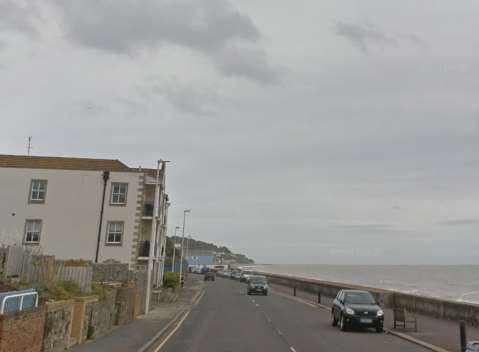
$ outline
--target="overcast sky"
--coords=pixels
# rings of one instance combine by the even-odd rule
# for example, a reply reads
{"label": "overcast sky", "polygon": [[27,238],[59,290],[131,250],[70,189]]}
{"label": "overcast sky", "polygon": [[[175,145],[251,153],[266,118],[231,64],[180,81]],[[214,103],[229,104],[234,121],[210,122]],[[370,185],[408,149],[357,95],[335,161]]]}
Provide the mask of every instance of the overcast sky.
{"label": "overcast sky", "polygon": [[182,223],[182,209],[191,208],[186,232],[199,239],[227,245],[264,263],[479,263],[479,41],[478,32],[479,2],[472,0],[451,1],[311,0],[292,1],[264,0],[0,0],[0,153],[25,154],[27,136],[33,135],[33,155],[48,155],[117,158],[131,166],[154,167],[158,158],[168,159],[168,190],[172,199],[169,230]]}

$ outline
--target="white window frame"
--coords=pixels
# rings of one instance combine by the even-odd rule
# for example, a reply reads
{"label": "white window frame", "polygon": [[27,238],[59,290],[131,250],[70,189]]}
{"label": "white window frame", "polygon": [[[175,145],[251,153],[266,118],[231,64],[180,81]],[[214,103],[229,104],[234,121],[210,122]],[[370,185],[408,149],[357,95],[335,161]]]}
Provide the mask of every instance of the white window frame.
{"label": "white window frame", "polygon": [[[128,187],[128,183],[116,182],[112,182],[111,187],[110,205],[126,205],[127,203]],[[123,196],[124,197],[124,201],[123,202],[119,201],[119,198]],[[122,187],[124,187],[124,191],[122,193]],[[117,191],[115,188],[117,188],[118,187]]]}
{"label": "white window frame", "polygon": [[[122,245],[123,241],[124,231],[124,222],[122,221],[108,221],[107,226],[106,239],[105,243],[107,244],[105,245]],[[114,240],[112,242],[110,239],[110,235],[114,236]],[[117,227],[121,224],[121,229]],[[119,240],[117,240],[116,236],[119,236]]]}
{"label": "white window frame", "polygon": [[[44,203],[46,199],[47,189],[47,180],[41,179],[32,179],[30,184],[29,201],[31,203]],[[35,193],[37,196],[35,199],[33,196]],[[40,196],[42,193],[44,197],[40,198]]]}
{"label": "white window frame", "polygon": [[[24,240],[24,244],[39,244],[41,239],[42,227],[43,223],[41,219],[27,219],[25,222]],[[35,240],[32,240],[35,234],[39,235],[38,236],[38,240],[34,241]],[[31,239],[29,240],[28,238],[30,234]]]}

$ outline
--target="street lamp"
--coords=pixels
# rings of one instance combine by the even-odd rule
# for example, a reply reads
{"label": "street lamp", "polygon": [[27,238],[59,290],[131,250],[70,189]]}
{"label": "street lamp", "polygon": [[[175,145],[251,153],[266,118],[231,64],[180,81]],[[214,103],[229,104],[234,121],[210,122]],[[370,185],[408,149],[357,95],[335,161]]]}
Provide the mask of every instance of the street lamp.
{"label": "street lamp", "polygon": [[182,231],[181,251],[180,273],[179,275],[180,283],[181,284],[183,277],[183,270],[184,250],[184,238],[185,234],[186,218],[186,214],[191,212],[191,210],[189,209],[185,209],[184,212],[183,224]]}
{"label": "street lamp", "polygon": [[173,243],[173,247],[172,264],[172,271],[175,272],[175,256],[177,242],[176,244],[177,233],[177,230],[181,228],[178,226],[176,226],[175,229]]}

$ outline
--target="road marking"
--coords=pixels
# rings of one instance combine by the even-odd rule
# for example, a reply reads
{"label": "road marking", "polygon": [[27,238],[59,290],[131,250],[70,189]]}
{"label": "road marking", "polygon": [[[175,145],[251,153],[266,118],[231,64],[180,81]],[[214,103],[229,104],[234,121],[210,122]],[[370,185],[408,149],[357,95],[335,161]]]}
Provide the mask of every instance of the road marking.
{"label": "road marking", "polygon": [[330,310],[330,308],[323,305],[322,305],[311,303],[305,300],[298,297],[292,296],[276,291],[271,291],[273,292],[273,294],[292,300],[309,306],[313,308],[319,309]]}
{"label": "road marking", "polygon": [[292,346],[291,345],[290,349],[292,352],[296,352],[295,348]]}
{"label": "road marking", "polygon": [[261,305],[257,304],[256,303],[256,307],[259,307]]}
{"label": "road marking", "polygon": [[154,352],[157,352],[161,350],[161,349],[176,332],[180,327],[184,321],[190,313],[190,311],[188,311],[182,318],[175,327],[166,337],[162,342],[155,350]]}

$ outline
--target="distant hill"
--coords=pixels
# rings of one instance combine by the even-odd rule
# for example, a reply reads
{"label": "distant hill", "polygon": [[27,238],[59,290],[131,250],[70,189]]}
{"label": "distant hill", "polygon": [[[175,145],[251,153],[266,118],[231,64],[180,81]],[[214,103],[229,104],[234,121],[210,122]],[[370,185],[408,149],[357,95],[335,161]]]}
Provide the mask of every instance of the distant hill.
{"label": "distant hill", "polygon": [[[219,246],[212,243],[209,243],[193,239],[190,239],[189,248],[192,250],[199,250],[212,251],[222,255],[222,259],[230,261],[228,260],[234,261],[238,264],[254,264],[254,260],[250,259],[246,255],[237,253],[233,253],[230,249],[225,246]],[[176,243],[181,243],[181,237],[177,236],[173,236],[171,237],[167,237],[166,252],[166,257],[172,257],[174,240],[176,240]],[[185,236],[185,247],[187,239]]]}

